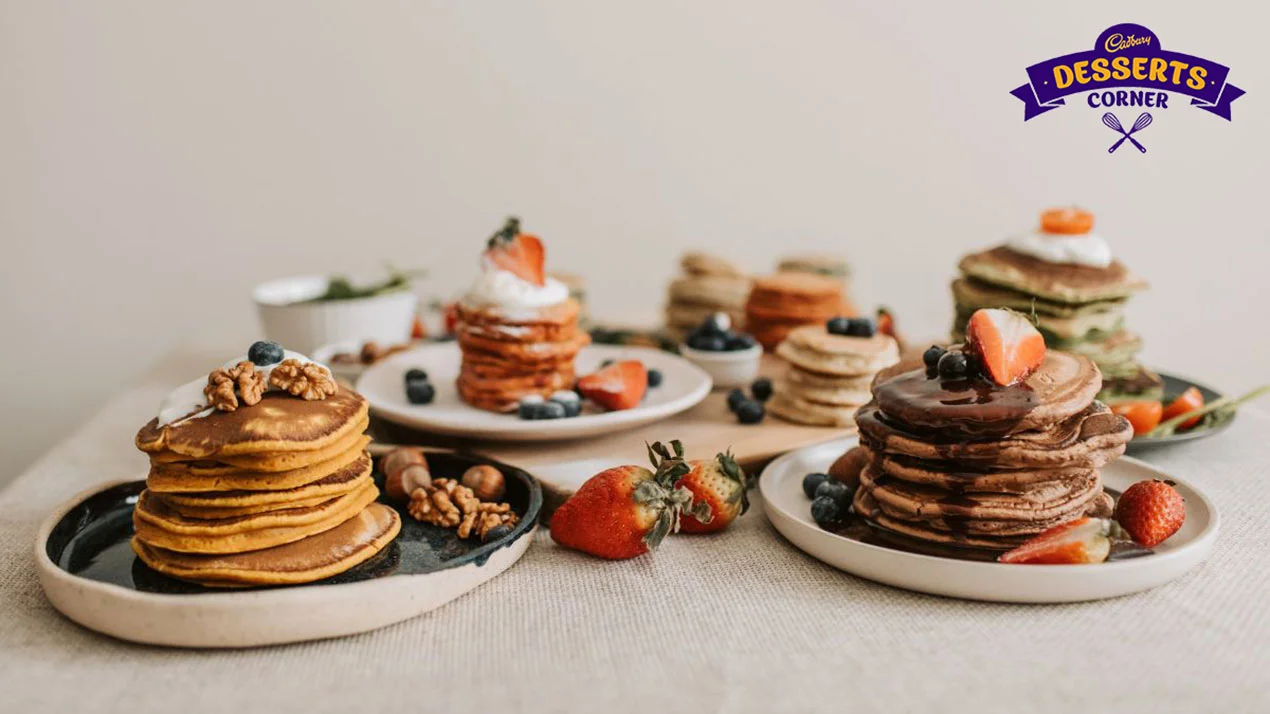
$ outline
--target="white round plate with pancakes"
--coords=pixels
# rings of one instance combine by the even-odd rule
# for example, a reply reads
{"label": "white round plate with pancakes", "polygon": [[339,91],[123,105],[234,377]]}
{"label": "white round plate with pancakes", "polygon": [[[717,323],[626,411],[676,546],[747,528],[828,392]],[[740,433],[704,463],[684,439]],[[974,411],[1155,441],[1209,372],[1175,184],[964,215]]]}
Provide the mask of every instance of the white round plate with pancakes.
{"label": "white round plate with pancakes", "polygon": [[[605,345],[592,345],[583,348],[576,357],[576,371],[579,376],[594,372],[606,360],[636,359],[663,374],[663,381],[659,387],[649,389],[641,404],[631,409],[618,411],[601,411],[584,401],[583,413],[577,417],[548,420],[522,420],[514,413],[500,414],[471,407],[459,397],[455,383],[460,370],[461,354],[456,342],[424,345],[390,357],[368,368],[356,383],[356,390],[366,397],[374,414],[386,420],[425,432],[504,441],[553,441],[596,436],[636,427],[667,418],[695,406],[709,394],[713,384],[708,374],[682,357],[653,348]],[[405,395],[404,374],[410,368],[424,368],[437,394],[431,404],[411,405]]]}
{"label": "white round plate with pancakes", "polygon": [[1137,480],[1172,479],[1186,502],[1186,520],[1181,530],[1147,556],[1087,565],[1011,565],[918,554],[854,540],[822,529],[810,517],[810,501],[802,490],[802,478],[810,472],[825,472],[833,461],[857,441],[854,436],[793,451],[771,462],[762,473],[759,485],[768,519],[793,546],[840,570],[881,583],[929,594],[987,601],[1027,603],[1053,603],[1087,601],[1127,595],[1171,582],[1207,559],[1217,538],[1219,519],[1213,503],[1195,487],[1171,475],[1167,475],[1135,459],[1122,457],[1101,470],[1105,486],[1122,491]]}

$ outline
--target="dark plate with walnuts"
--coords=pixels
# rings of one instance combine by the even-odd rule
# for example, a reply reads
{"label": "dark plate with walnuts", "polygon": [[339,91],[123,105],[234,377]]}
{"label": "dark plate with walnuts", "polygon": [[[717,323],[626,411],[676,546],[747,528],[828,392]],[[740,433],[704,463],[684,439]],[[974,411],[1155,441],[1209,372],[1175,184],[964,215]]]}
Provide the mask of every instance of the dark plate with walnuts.
{"label": "dark plate with walnuts", "polygon": [[[340,636],[382,627],[432,610],[503,572],[521,557],[530,544],[542,504],[542,491],[536,479],[520,468],[474,455],[438,450],[426,455],[433,478],[460,479],[473,466],[491,466],[502,475],[506,491],[501,497],[519,521],[484,541],[477,537],[460,538],[455,529],[421,522],[410,515],[408,504],[381,497],[381,501],[397,509],[403,523],[399,536],[376,557],[336,576],[310,584],[235,590],[207,588],[166,577],[139,561],[128,544],[133,534],[132,512],[145,481],[122,481],[97,486],[67,502],[46,520],[37,539],[36,554],[41,583],[54,606],[81,625],[124,639],[154,644],[193,647],[246,647]],[[375,477],[382,490],[385,477],[377,472]]]}

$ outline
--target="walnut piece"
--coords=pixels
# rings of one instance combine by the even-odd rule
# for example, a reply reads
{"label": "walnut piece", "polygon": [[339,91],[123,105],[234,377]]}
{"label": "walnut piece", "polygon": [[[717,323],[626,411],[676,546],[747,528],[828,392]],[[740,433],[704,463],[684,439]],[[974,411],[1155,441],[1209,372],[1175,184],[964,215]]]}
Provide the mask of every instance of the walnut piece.
{"label": "walnut piece", "polygon": [[435,479],[430,487],[414,489],[408,509],[409,514],[417,520],[447,528],[456,528],[456,533],[460,539],[468,539],[474,535],[483,540],[492,528],[501,525],[515,526],[519,519],[508,503],[491,503],[479,501],[471,489],[452,479]]}
{"label": "walnut piece", "polygon": [[322,400],[335,394],[338,388],[330,373],[323,367],[314,363],[304,363],[296,359],[287,359],[273,368],[269,380],[269,386],[280,389],[306,400]]}
{"label": "walnut piece", "polygon": [[211,406],[220,411],[232,412],[238,408],[240,400],[243,405],[250,406],[259,402],[266,386],[263,376],[256,369],[254,363],[247,361],[242,361],[230,368],[213,370],[209,375],[207,385],[204,389],[204,395]]}

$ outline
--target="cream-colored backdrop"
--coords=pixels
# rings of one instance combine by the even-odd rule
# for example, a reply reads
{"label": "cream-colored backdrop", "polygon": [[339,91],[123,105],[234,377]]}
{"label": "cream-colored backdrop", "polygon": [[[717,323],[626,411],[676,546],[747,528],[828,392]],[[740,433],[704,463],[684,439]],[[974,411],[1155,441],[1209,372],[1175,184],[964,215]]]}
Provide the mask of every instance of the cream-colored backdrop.
{"label": "cream-colored backdrop", "polygon": [[[762,271],[784,250],[829,250],[854,262],[859,302],[890,304],[912,334],[935,335],[949,322],[948,281],[958,254],[1030,225],[1039,206],[1072,201],[1092,207],[1121,256],[1155,285],[1131,310],[1153,362],[1238,390],[1265,379],[1270,272],[1267,248],[1267,11],[1258,3],[1107,3],[657,2],[248,2],[3,0],[0,11],[0,368],[3,372],[0,484],[12,476],[164,353],[185,341],[227,336],[226,352],[241,351],[257,328],[247,290],[259,280],[292,273],[371,269],[387,261],[432,269],[423,293],[450,293],[470,277],[482,239],[511,211],[548,240],[550,266],[586,274],[598,315],[625,319],[654,315],[677,255],[687,245],[717,250]],[[1224,62],[1248,95],[1235,104],[1232,122],[1175,104],[1139,137],[1150,152],[1105,152],[1115,138],[1081,102],[1026,123],[1009,90],[1023,82],[1028,63],[1089,47],[1102,28],[1125,20],[1148,25],[1167,47]],[[1211,345],[1202,358],[1170,358],[1170,347],[1190,341]]]}

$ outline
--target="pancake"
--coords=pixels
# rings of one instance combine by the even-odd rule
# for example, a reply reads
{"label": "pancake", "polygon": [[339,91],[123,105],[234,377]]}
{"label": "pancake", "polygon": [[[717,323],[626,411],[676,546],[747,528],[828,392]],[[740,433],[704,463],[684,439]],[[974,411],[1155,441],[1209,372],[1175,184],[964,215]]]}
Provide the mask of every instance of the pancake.
{"label": "pancake", "polygon": [[[1116,309],[1066,317],[1059,317],[1036,314],[1035,325],[1045,338],[1048,345],[1057,349],[1063,349],[1063,345],[1076,341],[1103,339],[1121,329],[1123,322],[1123,310]],[[963,334],[970,316],[979,308],[971,308],[958,305],[954,330]]]}
{"label": "pancake", "polygon": [[478,325],[517,325],[521,326],[548,325],[564,326],[576,324],[580,310],[580,306],[577,301],[570,298],[558,304],[530,309],[512,311],[490,306],[474,306],[459,302],[455,307],[459,324]]}
{"label": "pancake", "polygon": [[871,397],[869,386],[872,376],[837,378],[819,375],[791,366],[782,377],[778,378],[775,391],[799,396],[816,403],[843,406],[858,407],[870,401]]}
{"label": "pancake", "polygon": [[511,411],[517,408],[519,400],[528,395],[535,394],[546,398],[556,391],[571,388],[575,380],[575,374],[572,368],[557,372],[543,373],[532,378],[510,379],[478,379],[462,373],[456,382],[457,391],[465,402],[477,408],[500,412]]}
{"label": "pancake", "polygon": [[1013,470],[971,469],[973,465],[965,465],[952,462],[938,462],[924,461],[893,455],[884,455],[876,460],[876,469],[887,475],[909,483],[932,486],[960,493],[1028,493],[1045,484],[1076,478],[1083,478],[1096,474],[1092,466],[1061,466],[1050,468],[1025,468]]}
{"label": "pancake", "polygon": [[225,509],[242,508],[272,504],[282,506],[302,500],[316,499],[327,499],[350,492],[364,485],[365,481],[371,478],[372,464],[369,454],[363,452],[360,457],[327,476],[316,481],[292,488],[280,490],[232,490],[188,493],[159,492],[165,502],[183,514],[198,518],[216,518],[224,515],[199,516],[193,514],[193,509]]}
{"label": "pancake", "polygon": [[842,336],[829,333],[823,325],[805,325],[791,331],[782,343],[776,348],[776,354],[792,364],[816,374],[852,377],[876,373],[880,369],[896,363],[899,359],[898,347],[894,339],[888,335],[877,333],[871,337]]}
{"label": "pancake", "polygon": [[1037,429],[1073,417],[1086,409],[1101,387],[1100,372],[1089,359],[1049,349],[1042,364],[1028,377],[1016,385],[999,387],[981,379],[944,380],[938,377],[928,377],[921,357],[912,357],[880,372],[872,385],[877,406],[891,419],[902,424],[962,438],[989,438]]}
{"label": "pancake", "polygon": [[353,446],[325,461],[289,471],[275,472],[261,472],[214,462],[190,462],[170,464],[151,464],[146,486],[149,490],[161,493],[194,493],[236,491],[284,491],[320,481],[342,470],[351,464],[361,461],[367,466],[370,460],[364,449],[371,440],[362,434]]}
{"label": "pancake", "polygon": [[750,292],[751,284],[749,278],[742,277],[704,275],[700,276],[685,276],[677,278],[671,282],[668,288],[668,298],[673,305],[691,305],[704,307],[729,308],[737,310],[743,309]]}
{"label": "pancake", "polygon": [[755,278],[749,298],[749,304],[783,311],[810,306],[821,306],[840,303],[843,296],[843,287],[840,281],[824,276],[798,272],[785,272]]}
{"label": "pancake", "polygon": [[980,308],[1009,308],[1027,314],[1035,313],[1039,316],[1070,318],[1087,315],[1121,311],[1125,302],[1123,298],[1078,304],[1067,304],[1048,300],[1014,290],[993,285],[971,278],[955,279],[952,285],[952,293],[958,309],[968,314]]}
{"label": "pancake", "polygon": [[400,531],[401,521],[395,510],[380,504],[373,504],[333,529],[287,544],[245,553],[213,555],[182,553],[152,546],[137,538],[132,539],[132,549],[148,567],[171,577],[215,587],[226,587],[299,584],[324,579],[345,571],[367,560],[385,548]]}
{"label": "pancake", "polygon": [[801,254],[782,257],[778,264],[778,272],[796,272],[811,273],[841,280],[845,280],[850,274],[849,264],[843,259],[836,256],[824,254]]}
{"label": "pancake", "polygon": [[316,506],[302,507],[216,520],[191,519],[182,516],[165,504],[160,496],[143,491],[134,510],[133,520],[137,538],[150,545],[180,552],[205,553],[236,553],[267,548],[298,540],[336,527],[364,509],[378,497],[378,488],[371,482],[353,492],[336,497]]}
{"label": "pancake", "polygon": [[948,436],[932,440],[930,435],[922,436],[901,429],[879,410],[875,402],[861,408],[855,416],[863,443],[878,452],[935,461],[953,461],[1000,469],[1024,469],[1057,466],[1083,466],[1098,468],[1122,454],[1132,434],[1132,428],[1126,418],[1114,414],[1103,404],[1094,402],[1083,411],[1058,424],[1042,430],[1016,431],[988,440],[967,442],[964,437]]}
{"label": "pancake", "polygon": [[492,354],[508,361],[529,365],[542,361],[572,360],[580,349],[590,343],[590,336],[583,332],[578,332],[569,339],[558,342],[515,342],[484,337],[460,330],[458,337],[459,346],[464,352],[475,351]]}
{"label": "pancake", "polygon": [[[313,451],[303,452],[282,452],[243,456],[219,456],[217,460],[222,464],[242,470],[269,473],[292,471],[324,462],[350,451],[358,452],[365,449],[370,440],[364,433],[369,424],[367,419],[358,425],[340,441]],[[157,459],[151,459],[155,463],[159,463]]]}
{"label": "pancake", "polygon": [[1081,265],[1050,263],[1000,246],[986,251],[971,254],[961,258],[959,269],[966,275],[992,285],[1000,286],[1062,304],[1075,305],[1126,298],[1148,287],[1146,282],[1132,275],[1121,262],[1113,260],[1108,267],[1100,268]]}
{"label": "pancake", "polygon": [[680,261],[681,269],[690,275],[699,276],[720,276],[743,277],[744,273],[731,262],[723,258],[703,252],[693,251],[682,254]]}
{"label": "pancake", "polygon": [[231,412],[215,412],[207,417],[193,418],[164,427],[157,426],[157,417],[146,424],[136,435],[136,447],[150,454],[168,453],[187,459],[224,459],[231,456],[244,456],[280,452],[311,451],[336,443],[355,432],[368,421],[368,404],[360,394],[341,387],[334,395],[322,400],[303,400],[280,391],[266,392],[257,404],[241,407]]}
{"label": "pancake", "polygon": [[778,391],[767,402],[767,411],[787,421],[815,426],[851,427],[855,425],[855,413],[858,406],[850,405],[838,405],[817,403],[790,393]]}
{"label": "pancake", "polygon": [[530,343],[543,342],[564,342],[575,340],[580,332],[576,322],[563,324],[520,325],[496,323],[460,323],[457,327],[457,334],[465,337],[516,343],[526,342]]}

